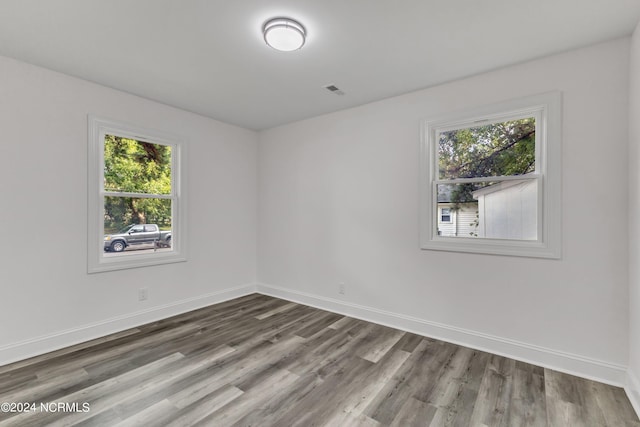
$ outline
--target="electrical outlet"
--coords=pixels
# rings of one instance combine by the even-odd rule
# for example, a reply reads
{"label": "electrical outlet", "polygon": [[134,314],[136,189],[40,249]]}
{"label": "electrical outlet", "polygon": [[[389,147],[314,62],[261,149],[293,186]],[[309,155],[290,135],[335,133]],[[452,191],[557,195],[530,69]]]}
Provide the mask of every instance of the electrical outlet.
{"label": "electrical outlet", "polygon": [[344,295],[346,291],[346,286],[344,282],[340,282],[338,286],[338,290],[339,294],[340,294]]}
{"label": "electrical outlet", "polygon": [[144,301],[148,299],[148,288],[140,288],[138,294],[138,300],[140,301]]}

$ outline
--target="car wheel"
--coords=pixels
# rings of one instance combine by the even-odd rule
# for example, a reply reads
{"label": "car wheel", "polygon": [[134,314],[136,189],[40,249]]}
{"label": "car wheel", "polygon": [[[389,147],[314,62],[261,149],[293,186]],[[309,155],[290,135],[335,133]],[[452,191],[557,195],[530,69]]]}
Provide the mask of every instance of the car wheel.
{"label": "car wheel", "polygon": [[111,244],[111,251],[116,252],[123,252],[126,247],[123,241],[116,241]]}

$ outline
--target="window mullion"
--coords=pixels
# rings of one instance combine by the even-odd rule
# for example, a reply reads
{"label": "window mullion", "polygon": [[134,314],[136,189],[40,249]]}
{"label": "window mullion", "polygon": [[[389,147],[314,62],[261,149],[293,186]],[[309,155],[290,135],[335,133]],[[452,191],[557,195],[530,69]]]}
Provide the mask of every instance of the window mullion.
{"label": "window mullion", "polygon": [[100,194],[104,197],[119,197],[142,198],[165,199],[175,199],[175,196],[172,194],[154,194],[144,193],[126,192],[122,192],[104,191]]}
{"label": "window mullion", "polygon": [[486,182],[497,182],[518,180],[535,179],[541,178],[539,174],[532,173],[530,174],[521,175],[505,176],[482,177],[474,178],[460,178],[441,180],[434,180],[434,184],[438,185],[449,184],[479,183]]}

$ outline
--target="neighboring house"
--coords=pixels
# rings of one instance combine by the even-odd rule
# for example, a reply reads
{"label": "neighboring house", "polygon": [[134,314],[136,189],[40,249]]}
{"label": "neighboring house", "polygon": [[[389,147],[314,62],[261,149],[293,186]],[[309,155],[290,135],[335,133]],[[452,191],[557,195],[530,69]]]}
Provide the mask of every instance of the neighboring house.
{"label": "neighboring house", "polygon": [[451,202],[451,191],[450,186],[438,185],[438,196],[437,211],[438,219],[437,223],[438,229],[438,235],[452,237],[477,237],[478,219],[478,203],[475,201],[455,204]]}
{"label": "neighboring house", "polygon": [[477,190],[472,193],[474,201],[455,204],[451,202],[451,187],[446,185],[438,185],[437,223],[439,235],[447,237],[478,237],[504,239],[537,240],[537,181],[529,179],[502,182]]}
{"label": "neighboring house", "polygon": [[533,179],[525,179],[523,180],[505,181],[473,192],[473,197],[478,200],[478,222],[477,233],[479,237],[506,239],[537,240],[537,181]]}

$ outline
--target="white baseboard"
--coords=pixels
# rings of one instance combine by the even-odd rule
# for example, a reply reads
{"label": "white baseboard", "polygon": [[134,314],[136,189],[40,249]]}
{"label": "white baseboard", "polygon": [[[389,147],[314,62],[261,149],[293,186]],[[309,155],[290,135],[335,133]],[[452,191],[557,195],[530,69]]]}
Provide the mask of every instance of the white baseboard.
{"label": "white baseboard", "polygon": [[624,366],[526,343],[391,312],[334,299],[264,284],[248,284],[183,300],[118,317],[0,347],[0,367],[12,363],[119,332],[145,324],[256,292],[284,299],[395,328],[530,363],[540,366],[617,386],[624,387],[636,411],[640,413],[640,383],[635,375]]}
{"label": "white baseboard", "polygon": [[256,290],[260,293],[280,298],[395,328],[452,343],[511,358],[547,368],[620,387],[625,385],[627,368],[624,366],[544,347],[426,320],[334,299],[259,283]]}
{"label": "white baseboard", "polygon": [[225,301],[236,298],[256,292],[256,284],[248,284],[163,305],[133,313],[78,327],[0,347],[0,366],[23,360],[74,345],[156,321]]}
{"label": "white baseboard", "polygon": [[640,417],[640,380],[631,369],[627,369],[627,380],[624,388],[627,395],[638,416]]}

